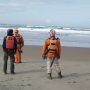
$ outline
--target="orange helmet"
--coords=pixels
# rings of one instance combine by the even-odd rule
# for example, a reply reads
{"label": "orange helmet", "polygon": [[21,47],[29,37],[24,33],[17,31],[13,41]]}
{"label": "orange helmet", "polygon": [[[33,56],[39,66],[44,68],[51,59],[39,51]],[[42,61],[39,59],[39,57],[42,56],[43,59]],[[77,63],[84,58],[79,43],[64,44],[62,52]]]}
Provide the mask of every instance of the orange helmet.
{"label": "orange helmet", "polygon": [[15,32],[16,33],[18,33],[20,31],[16,29]]}

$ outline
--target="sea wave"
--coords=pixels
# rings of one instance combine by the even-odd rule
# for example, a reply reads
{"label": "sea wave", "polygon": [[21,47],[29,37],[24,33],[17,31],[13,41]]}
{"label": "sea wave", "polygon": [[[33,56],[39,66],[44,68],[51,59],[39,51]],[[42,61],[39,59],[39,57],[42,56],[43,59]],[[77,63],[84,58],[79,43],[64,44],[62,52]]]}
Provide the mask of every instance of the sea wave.
{"label": "sea wave", "polygon": [[[89,30],[83,29],[78,30],[80,29],[65,28],[60,29],[62,28],[54,28],[56,32],[56,37],[59,37],[61,39],[63,47],[64,46],[68,46],[83,47],[90,47],[89,42],[90,44],[90,30],[88,29]],[[42,43],[43,43],[45,39],[49,37],[49,33],[48,33],[51,28],[49,26],[48,28],[42,27],[43,28],[37,27],[27,27],[29,28],[23,27],[25,28],[20,27],[18,28],[21,34],[22,34],[25,41],[25,44],[28,45],[42,45]],[[0,44],[2,44],[3,37],[6,35],[7,31],[9,28],[2,28],[1,26],[0,31]],[[16,28],[11,28],[14,29]]]}

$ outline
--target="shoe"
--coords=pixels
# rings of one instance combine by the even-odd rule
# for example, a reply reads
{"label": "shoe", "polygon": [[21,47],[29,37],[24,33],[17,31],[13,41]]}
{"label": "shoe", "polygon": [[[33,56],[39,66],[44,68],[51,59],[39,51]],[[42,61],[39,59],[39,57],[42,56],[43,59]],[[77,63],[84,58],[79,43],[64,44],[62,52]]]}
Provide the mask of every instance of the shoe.
{"label": "shoe", "polygon": [[8,72],[4,72],[5,76],[7,73]]}
{"label": "shoe", "polygon": [[21,61],[18,63],[23,63]]}
{"label": "shoe", "polygon": [[62,78],[63,77],[60,71],[58,74],[59,78]]}
{"label": "shoe", "polygon": [[18,62],[14,62],[17,63],[23,63],[20,61]]}
{"label": "shoe", "polygon": [[52,80],[52,76],[51,73],[48,73],[48,79]]}
{"label": "shoe", "polygon": [[14,63],[18,63],[20,62],[16,62]]}
{"label": "shoe", "polygon": [[15,74],[15,72],[11,72],[11,74]]}

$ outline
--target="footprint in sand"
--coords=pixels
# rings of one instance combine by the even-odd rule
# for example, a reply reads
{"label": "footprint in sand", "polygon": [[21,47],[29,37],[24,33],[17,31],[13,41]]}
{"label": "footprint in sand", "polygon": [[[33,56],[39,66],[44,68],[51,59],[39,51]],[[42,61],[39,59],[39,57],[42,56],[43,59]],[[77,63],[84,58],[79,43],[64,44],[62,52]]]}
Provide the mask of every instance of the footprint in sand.
{"label": "footprint in sand", "polygon": [[0,82],[3,82],[15,80],[12,78],[8,78],[10,79],[1,80]]}
{"label": "footprint in sand", "polygon": [[69,83],[78,83],[75,81],[68,81],[70,82],[66,82]]}
{"label": "footprint in sand", "polygon": [[45,68],[47,66],[41,66],[41,68]]}
{"label": "footprint in sand", "polygon": [[23,84],[19,85],[24,87],[27,86],[32,86],[30,83],[25,85]]}

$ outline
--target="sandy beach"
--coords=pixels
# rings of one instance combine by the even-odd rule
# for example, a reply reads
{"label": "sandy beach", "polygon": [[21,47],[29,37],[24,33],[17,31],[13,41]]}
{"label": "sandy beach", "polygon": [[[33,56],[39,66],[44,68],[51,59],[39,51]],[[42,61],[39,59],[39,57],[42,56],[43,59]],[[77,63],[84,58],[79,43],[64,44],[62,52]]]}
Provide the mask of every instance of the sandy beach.
{"label": "sandy beach", "polygon": [[8,74],[6,75],[4,75],[2,70],[3,68],[3,52],[1,46],[0,47],[0,90],[90,90],[90,48],[85,48],[67,47],[62,47],[61,59],[60,60],[60,65],[63,77],[62,79],[59,79],[56,71],[54,67],[53,68],[53,79],[51,80],[47,79],[46,68],[46,62],[47,61],[43,60],[42,61],[41,52],[42,47],[40,46],[25,46],[23,49],[22,59],[22,63],[20,64],[16,64],[15,62],[15,70],[16,74],[15,75],[11,75],[10,72],[10,64],[8,60]]}

